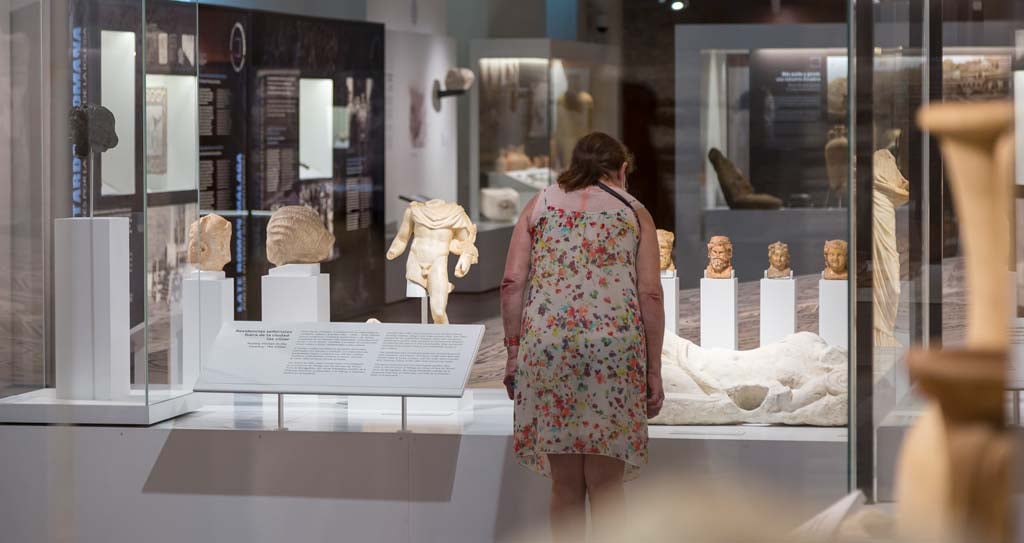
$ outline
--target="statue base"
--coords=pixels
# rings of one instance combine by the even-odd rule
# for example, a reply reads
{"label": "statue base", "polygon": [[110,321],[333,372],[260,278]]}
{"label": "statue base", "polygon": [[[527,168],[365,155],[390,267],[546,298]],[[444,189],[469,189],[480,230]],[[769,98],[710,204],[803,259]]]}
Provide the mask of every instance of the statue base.
{"label": "statue base", "polygon": [[848,280],[830,280],[820,279],[819,284],[819,335],[829,344],[847,349],[849,336],[849,295]]}
{"label": "statue base", "polygon": [[672,332],[674,334],[678,334],[678,322],[679,312],[678,308],[679,290],[679,279],[675,271],[661,271],[661,284],[663,292],[663,298],[665,318],[665,329]]}
{"label": "statue base", "polygon": [[738,345],[737,297],[738,285],[738,279],[734,277],[730,279],[714,279],[702,278],[700,284],[700,346],[705,349],[717,348],[722,349],[736,350]]}
{"label": "statue base", "polygon": [[330,283],[329,276],[320,272],[320,264],[290,264],[272,268],[268,275],[262,277],[262,322],[330,322]]}
{"label": "statue base", "polygon": [[225,272],[194,271],[183,280],[183,295],[182,299],[183,317],[181,369],[172,366],[170,382],[174,384],[180,383],[184,388],[191,390],[203,365],[206,361],[211,347],[223,324],[234,320],[233,298],[234,294],[234,279],[225,277]]}
{"label": "statue base", "polygon": [[760,282],[760,345],[766,345],[780,341],[796,331],[796,281],[791,278],[769,279],[764,277]]}

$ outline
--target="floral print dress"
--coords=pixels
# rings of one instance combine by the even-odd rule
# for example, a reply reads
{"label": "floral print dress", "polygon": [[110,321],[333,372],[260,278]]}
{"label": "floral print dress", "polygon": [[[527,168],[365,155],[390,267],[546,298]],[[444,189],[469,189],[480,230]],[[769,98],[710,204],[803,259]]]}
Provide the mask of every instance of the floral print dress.
{"label": "floral print dress", "polygon": [[550,478],[547,454],[557,453],[605,455],[625,461],[627,479],[634,478],[647,459],[646,377],[646,343],[638,300],[636,262],[640,231],[634,211],[628,207],[604,211],[571,211],[548,205],[546,190],[536,204],[544,206],[531,231],[531,265],[516,373],[514,451],[521,464]]}

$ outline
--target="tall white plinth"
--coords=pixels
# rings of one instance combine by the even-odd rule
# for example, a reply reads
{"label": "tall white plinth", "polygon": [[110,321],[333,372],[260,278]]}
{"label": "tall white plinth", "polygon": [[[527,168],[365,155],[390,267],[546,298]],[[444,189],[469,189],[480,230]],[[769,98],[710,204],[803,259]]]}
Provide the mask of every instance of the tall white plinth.
{"label": "tall white plinth", "polygon": [[183,282],[183,341],[182,365],[180,380],[174,378],[171,383],[180,384],[187,389],[191,389],[194,385],[200,370],[206,362],[211,347],[223,324],[233,321],[234,314],[233,305],[234,279],[225,277],[225,272],[201,271],[197,270],[188,275]]}
{"label": "tall white plinth", "polygon": [[737,307],[737,301],[738,279],[734,278],[728,279],[714,279],[702,278],[700,285],[700,298],[701,302],[700,317],[700,343],[702,348],[716,348],[734,350],[738,348]]}
{"label": "tall white plinth", "polygon": [[819,284],[819,334],[828,344],[848,349],[849,328],[848,323],[849,316],[848,305],[849,296],[847,280],[830,280],[820,279]]}
{"label": "tall white plinth", "polygon": [[675,271],[663,271],[661,274],[661,282],[663,293],[665,320],[665,326],[666,330],[674,334],[678,334],[678,320],[679,312],[678,308],[679,288],[679,280]]}
{"label": "tall white plinth", "polygon": [[791,278],[779,278],[773,279],[763,278],[760,282],[760,345],[764,346],[780,340],[796,332],[796,280]]}
{"label": "tall white plinth", "polygon": [[55,362],[56,398],[70,400],[118,400],[127,398],[130,392],[129,238],[129,218],[76,218],[56,219],[54,225]]}
{"label": "tall white plinth", "polygon": [[272,268],[268,275],[262,277],[262,322],[330,322],[330,286],[329,275],[320,273],[320,264],[289,264]]}

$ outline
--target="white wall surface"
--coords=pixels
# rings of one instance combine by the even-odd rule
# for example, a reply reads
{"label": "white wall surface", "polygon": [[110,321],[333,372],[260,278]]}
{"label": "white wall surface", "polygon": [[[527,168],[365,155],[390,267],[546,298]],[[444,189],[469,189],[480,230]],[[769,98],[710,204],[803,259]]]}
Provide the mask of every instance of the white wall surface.
{"label": "white wall surface", "polygon": [[370,0],[367,4],[366,20],[385,24],[388,30],[442,35],[447,34],[447,0]]}
{"label": "white wall surface", "polygon": [[107,108],[113,113],[115,120],[115,128],[118,138],[117,146],[103,153],[101,170],[102,180],[102,195],[121,195],[134,193],[135,185],[135,118],[136,112],[135,89],[135,32],[102,30],[101,37],[100,104]]}
{"label": "white wall surface", "polygon": [[[443,98],[439,113],[432,106],[432,84],[435,79],[443,84],[448,68],[455,66],[455,42],[451,38],[388,30],[386,34],[386,185],[386,222],[400,221],[407,203],[398,199],[399,194],[421,194],[450,201],[457,200],[457,102],[469,96]],[[414,95],[414,90],[423,94],[422,147],[415,147],[410,129],[411,108]]]}

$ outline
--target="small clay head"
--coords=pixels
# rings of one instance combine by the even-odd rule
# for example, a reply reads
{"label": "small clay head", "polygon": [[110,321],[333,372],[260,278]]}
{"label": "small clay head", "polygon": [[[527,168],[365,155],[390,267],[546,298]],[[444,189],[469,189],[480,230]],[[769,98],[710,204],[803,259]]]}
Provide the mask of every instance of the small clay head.
{"label": "small clay head", "polygon": [[717,235],[711,237],[707,246],[708,251],[709,267],[716,273],[722,273],[728,270],[731,266],[731,260],[733,252],[733,247],[730,239],[726,236],[721,236]]}
{"label": "small clay head", "polygon": [[330,256],[335,240],[334,236],[325,227],[323,222],[317,212],[307,206],[285,206],[275,211],[268,224],[266,248],[268,260],[277,266],[302,263],[310,264],[322,262]]}
{"label": "small clay head", "polygon": [[789,269],[790,265],[790,257],[788,245],[780,241],[778,241],[769,245],[768,252],[768,256],[770,267],[780,271]]}
{"label": "small clay head", "polygon": [[826,272],[838,277],[846,275],[848,270],[848,245],[846,241],[842,240],[827,240],[824,246],[824,255],[826,266]]}
{"label": "small clay head", "polygon": [[188,235],[188,261],[203,271],[222,271],[224,266],[231,260],[230,243],[232,232],[232,226],[229,221],[216,214],[209,214],[195,221],[190,225]]}
{"label": "small clay head", "polygon": [[656,232],[658,241],[660,262],[660,267],[661,271],[675,270],[672,258],[672,252],[674,244],[674,233],[663,229],[657,229]]}

